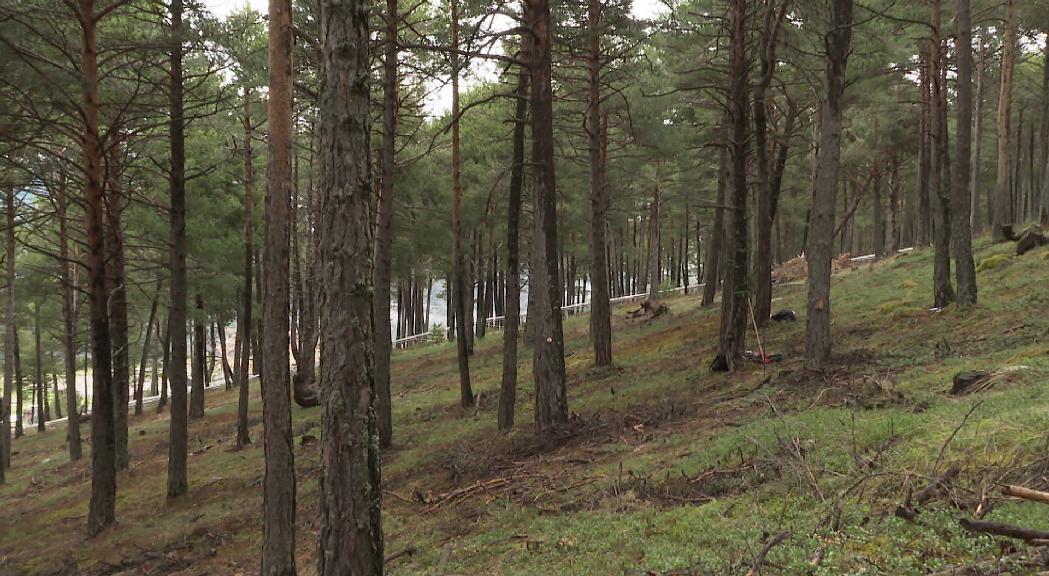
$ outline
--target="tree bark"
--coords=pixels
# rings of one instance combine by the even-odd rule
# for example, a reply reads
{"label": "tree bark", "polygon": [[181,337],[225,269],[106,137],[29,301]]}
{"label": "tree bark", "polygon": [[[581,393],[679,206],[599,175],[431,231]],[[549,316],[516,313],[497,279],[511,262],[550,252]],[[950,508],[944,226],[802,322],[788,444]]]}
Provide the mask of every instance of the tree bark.
{"label": "tree bark", "polygon": [[882,173],[880,163],[876,163],[873,168],[874,174],[872,183],[873,187],[872,210],[872,251],[877,259],[885,256],[885,247],[886,231],[884,221],[884,211],[882,197]]}
{"label": "tree bark", "polygon": [[397,29],[399,20],[397,0],[386,0],[386,9],[383,66],[383,78],[382,155],[375,250],[375,371],[376,401],[380,448],[386,448],[392,445],[391,359],[392,353],[392,341],[389,318],[390,310],[392,271],[393,216],[394,208],[393,200],[396,156],[396,140],[398,105],[398,40]]}
{"label": "tree bark", "polygon": [[714,211],[714,219],[708,237],[707,257],[703,268],[704,284],[704,289],[701,302],[702,306],[709,306],[713,304],[716,293],[721,284],[722,274],[720,265],[724,254],[724,239],[726,232],[724,207],[727,203],[728,172],[730,163],[728,138],[729,116],[725,114],[720,132],[721,140],[719,144],[719,163],[717,185],[717,204]]}
{"label": "tree bark", "polygon": [[734,0],[730,5],[729,25],[731,38],[728,101],[731,135],[729,142],[730,164],[729,176],[731,220],[726,229],[725,240],[727,245],[723,283],[719,346],[715,365],[718,370],[732,371],[736,361],[744,353],[746,321],[750,292],[748,284],[749,267],[747,261],[749,251],[747,215],[747,166],[749,150],[747,131],[748,124],[746,32],[747,0]]}
{"label": "tree bark", "polygon": [[920,115],[918,165],[917,172],[917,214],[915,220],[915,245],[921,247],[928,246],[931,235],[929,230],[931,221],[930,208],[930,165],[931,161],[930,148],[932,138],[931,134],[933,124],[930,113],[931,101],[931,83],[929,71],[930,52],[926,49],[919,49],[919,83],[921,95]]}
{"label": "tree bark", "polygon": [[1012,223],[1013,216],[1009,190],[1009,180],[1012,90],[1016,45],[1015,0],[1007,0],[1007,17],[1000,75],[1000,88],[997,115],[997,171],[992,218],[992,237],[995,242],[1001,242],[1007,240],[1002,226]]}
{"label": "tree bark", "polygon": [[15,348],[17,339],[15,293],[15,187],[9,183],[5,195],[5,270],[6,274],[5,305],[4,380],[3,400],[0,410],[0,482],[4,481],[5,470],[11,468],[12,439],[11,422],[11,406],[13,391],[16,385],[14,369],[15,363]]}
{"label": "tree bark", "polygon": [[656,180],[653,190],[653,197],[650,205],[649,232],[649,249],[647,274],[648,278],[647,287],[648,292],[647,300],[654,305],[659,301],[661,284],[661,240],[662,184],[660,180],[660,162],[656,161]]}
{"label": "tree bark", "polygon": [[452,80],[452,134],[451,138],[453,202],[452,210],[453,258],[453,285],[449,291],[452,296],[457,327],[455,332],[460,383],[460,404],[464,407],[473,406],[474,400],[470,376],[469,355],[470,349],[469,340],[472,335],[472,327],[469,318],[468,287],[466,281],[466,266],[464,258],[461,206],[462,184],[461,186],[459,74],[458,37],[458,0],[451,0]]}
{"label": "tree bark", "polygon": [[970,187],[973,107],[972,71],[973,67],[971,5],[970,0],[957,0],[956,5],[957,104],[956,145],[956,165],[953,170],[953,190],[951,199],[952,249],[954,253],[957,288],[957,305],[963,309],[974,305],[977,300],[976,274],[972,251],[971,210],[972,195]]}
{"label": "tree bark", "polygon": [[60,281],[62,290],[63,344],[66,396],[67,429],[66,434],[70,461],[74,462],[82,458],[82,443],[79,425],[76,385],[76,346],[75,335],[76,325],[75,292],[69,244],[69,229],[67,212],[68,200],[68,189],[64,175],[56,189],[56,214],[59,226]]}
{"label": "tree bark", "polygon": [[268,149],[265,241],[262,274],[263,286],[262,385],[265,459],[265,472],[263,486],[263,534],[261,572],[263,576],[292,576],[296,574],[295,537],[296,485],[290,400],[289,321],[290,300],[289,289],[289,260],[290,240],[289,205],[292,194],[292,91],[293,81],[292,50],[293,46],[292,7],[290,0],[269,0],[269,39],[268,50],[269,90],[267,107]]}
{"label": "tree bark", "polygon": [[535,382],[535,422],[540,436],[549,436],[556,427],[568,422],[562,317],[559,303],[557,207],[554,153],[550,0],[525,0],[524,21],[532,36],[530,67],[530,83],[533,145],[533,161],[536,171],[535,184],[538,209],[535,214],[542,250],[538,259],[545,270],[536,289],[543,293],[537,320],[533,367]]}
{"label": "tree bark", "polygon": [[119,128],[114,128],[106,160],[108,183],[106,205],[105,245],[107,250],[106,263],[108,299],[107,303],[112,341],[112,362],[115,412],[116,450],[116,470],[128,469],[128,417],[130,378],[127,293],[126,286],[122,214],[123,210],[123,180],[122,135]]}
{"label": "tree bark", "polygon": [[46,429],[46,422],[50,419],[48,414],[49,410],[46,395],[47,388],[46,383],[42,369],[42,358],[39,303],[34,308],[34,337],[35,377],[34,381],[37,431],[43,433]]}
{"label": "tree bark", "polygon": [[245,88],[245,97],[243,121],[244,135],[244,172],[243,219],[244,241],[244,283],[242,287],[240,317],[238,321],[239,343],[239,353],[235,353],[234,361],[238,388],[237,433],[236,446],[241,449],[251,443],[248,418],[249,411],[250,387],[249,361],[251,349],[253,318],[253,294],[254,224],[253,220],[254,206],[254,171],[252,157],[252,148],[253,128],[250,113],[251,92]]}
{"label": "tree bark", "polygon": [[171,261],[170,304],[168,322],[169,361],[165,363],[170,391],[170,412],[167,496],[173,498],[183,495],[188,491],[187,465],[188,447],[187,380],[186,366],[187,362],[187,267],[185,159],[185,134],[183,68],[183,0],[170,0],[170,21],[172,40],[170,59],[170,140],[171,156],[170,189]]}
{"label": "tree bark", "polygon": [[[502,374],[498,414],[498,426],[500,430],[510,430],[514,425],[518,368],[518,341],[520,322],[520,219],[522,204],[522,192],[524,176],[525,142],[528,105],[529,78],[527,69],[523,67],[519,70],[516,92],[512,160],[508,206],[507,227],[507,248],[502,369]],[[522,36],[522,46],[527,46],[528,40],[526,34]]]}
{"label": "tree bark", "polygon": [[983,126],[984,80],[986,68],[986,46],[982,34],[979,41],[978,60],[975,65],[975,83],[976,83],[973,121],[974,127],[974,142],[970,173],[971,206],[970,211],[970,228],[974,235],[983,229],[983,221],[980,214],[981,188],[981,177]]}
{"label": "tree bark", "polygon": [[825,73],[824,96],[821,108],[820,128],[808,238],[808,287],[805,367],[811,369],[820,369],[830,358],[832,344],[830,332],[831,299],[830,295],[832,247],[835,223],[835,211],[839,178],[845,79],[848,59],[851,49],[853,0],[834,0],[832,4],[831,28],[825,37]]}
{"label": "tree bark", "polygon": [[[319,377],[322,403],[320,506],[320,543],[317,558],[317,576],[380,576],[383,572],[383,545],[381,521],[381,482],[373,348],[374,344],[372,175],[369,159],[369,79],[370,69],[367,3],[361,0],[321,0],[321,84],[319,101],[320,155],[319,265],[321,354]],[[388,317],[375,320],[388,323]]]}
{"label": "tree bark", "polygon": [[929,178],[934,252],[933,267],[933,294],[934,306],[938,308],[945,306],[954,300],[954,292],[951,282],[950,258],[951,218],[951,205],[949,189],[944,181],[948,173],[945,160],[947,153],[946,124],[946,89],[943,72],[945,68],[944,56],[947,49],[940,36],[942,0],[932,0],[932,35],[929,41],[930,115],[931,124]]}
{"label": "tree bark", "polygon": [[[114,398],[109,317],[107,313],[106,250],[104,229],[106,217],[104,210],[102,149],[100,144],[98,123],[99,105],[97,89],[98,75],[95,26],[97,22],[93,0],[79,0],[79,15],[81,31],[81,113],[83,120],[82,155],[85,220],[87,243],[88,285],[93,365],[91,428],[92,438],[91,495],[87,525],[89,535],[96,535],[114,523],[116,494],[116,435],[114,423]],[[10,315],[9,338],[14,338],[13,310]],[[8,198],[8,210],[13,212],[13,190]],[[10,288],[9,306],[13,308],[13,288]],[[13,275],[13,261],[9,260],[9,274]],[[14,225],[9,213],[9,227]],[[9,246],[9,259],[14,256]]]}
{"label": "tree bark", "polygon": [[139,371],[135,397],[135,415],[141,415],[143,412],[143,406],[144,386],[146,374],[146,367],[149,354],[152,333],[157,311],[160,293],[162,288],[162,281],[158,280],[156,290],[151,305],[147,323],[144,334],[141,357],[139,365]]}
{"label": "tree bark", "polygon": [[760,71],[753,88],[754,143],[758,181],[754,214],[755,240],[752,277],[754,285],[754,311],[756,323],[761,327],[766,326],[771,313],[772,273],[772,228],[774,219],[773,180],[768,137],[768,105],[767,91],[773,79],[777,62],[776,53],[779,31],[790,1],[784,0],[777,9],[777,1],[766,2],[767,8],[764,15],[763,31],[759,40],[758,55]]}
{"label": "tree bark", "polygon": [[204,413],[206,377],[206,322],[203,296],[198,292],[195,296],[196,315],[193,319],[193,328],[194,332],[192,341],[193,345],[192,373],[189,408],[189,419],[199,419],[204,417]]}
{"label": "tree bark", "polygon": [[[1041,156],[1039,161],[1040,179],[1039,207],[1039,221],[1043,227],[1049,226],[1049,41],[1047,43],[1043,56],[1042,108],[1041,143]],[[1049,38],[1049,31],[1046,36]]]}
{"label": "tree bark", "polygon": [[601,102],[602,0],[587,0],[588,15],[587,19],[589,52],[587,56],[588,77],[586,129],[588,141],[589,177],[591,217],[590,228],[590,251],[592,292],[591,301],[590,334],[594,352],[594,365],[599,366],[609,366],[613,363],[609,274],[607,244],[608,212],[610,200],[610,192],[607,180],[607,162],[605,141],[607,137],[606,119],[602,117]]}

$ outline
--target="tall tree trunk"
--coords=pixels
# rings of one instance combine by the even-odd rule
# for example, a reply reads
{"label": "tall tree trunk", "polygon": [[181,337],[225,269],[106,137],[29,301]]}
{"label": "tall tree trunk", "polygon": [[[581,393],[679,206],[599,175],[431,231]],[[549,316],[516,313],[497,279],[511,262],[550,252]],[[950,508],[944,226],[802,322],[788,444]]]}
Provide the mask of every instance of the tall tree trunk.
{"label": "tall tree trunk", "polygon": [[105,233],[108,309],[112,342],[112,362],[115,412],[116,450],[116,470],[128,469],[128,417],[130,378],[127,293],[126,286],[122,214],[124,202],[123,193],[123,182],[122,133],[116,127],[109,148],[107,162],[107,216]]}
{"label": "tall tree trunk", "polygon": [[553,433],[555,427],[568,421],[562,318],[559,304],[557,207],[554,154],[551,40],[551,24],[549,0],[525,0],[524,21],[532,36],[530,67],[530,81],[533,147],[532,154],[536,172],[535,182],[537,230],[542,239],[542,251],[538,259],[545,269],[536,288],[542,295],[537,321],[533,366],[535,382],[535,422],[540,435],[545,436]]}
{"label": "tall tree trunk", "polygon": [[661,240],[662,184],[660,180],[660,162],[656,161],[656,178],[650,210],[649,254],[648,259],[648,282],[647,286],[648,292],[647,300],[654,304],[660,299],[661,276]]}
{"label": "tall tree trunk", "polygon": [[725,113],[720,131],[721,141],[719,145],[719,159],[717,183],[717,204],[714,210],[714,218],[708,237],[706,261],[703,268],[704,288],[701,303],[704,307],[712,305],[723,275],[720,266],[724,253],[724,244],[726,232],[724,207],[727,203],[728,173],[730,161],[728,137],[729,116]]}
{"label": "tall tree trunk", "polygon": [[15,364],[15,350],[17,338],[15,295],[15,189],[10,183],[5,193],[5,221],[6,225],[5,236],[5,268],[6,272],[5,307],[4,381],[3,400],[0,411],[0,482],[4,482],[4,470],[11,468],[12,441],[11,420],[11,407],[13,390],[16,385],[14,368]]}
{"label": "tall tree trunk", "polygon": [[188,445],[187,384],[187,265],[185,158],[185,134],[183,68],[183,13],[184,9],[183,0],[171,0],[170,9],[172,43],[170,57],[170,131],[171,166],[170,179],[171,271],[168,325],[169,361],[165,362],[171,402],[170,414],[167,498],[174,498],[186,493],[188,489],[187,467]]}
{"label": "tall tree trunk", "polygon": [[[369,85],[370,65],[367,3],[362,0],[321,0],[321,83],[319,100],[320,152],[319,264],[321,355],[319,378],[322,401],[322,469],[320,483],[320,535],[317,576],[381,576],[384,558],[381,519],[381,481],[373,349],[374,345],[372,177],[369,159]],[[375,320],[388,323],[388,317]]]}
{"label": "tall tree trunk", "polygon": [[715,369],[731,371],[744,350],[746,319],[750,294],[748,284],[748,263],[747,184],[748,126],[746,31],[747,0],[734,0],[730,5],[729,27],[731,39],[728,102],[731,131],[729,146],[731,162],[729,185],[731,189],[731,216],[731,222],[726,228],[725,240],[727,245],[723,283],[719,346]]}
{"label": "tall tree trunk", "polygon": [[252,157],[252,148],[253,128],[250,113],[250,103],[251,93],[245,88],[245,99],[243,119],[244,135],[244,172],[243,219],[244,241],[244,282],[241,295],[241,307],[237,329],[239,333],[240,350],[234,360],[238,390],[237,432],[236,447],[242,448],[251,443],[248,420],[250,392],[249,377],[249,361],[251,349],[253,318],[253,293],[254,224],[253,220],[254,206],[254,173]]}
{"label": "tall tree trunk", "polygon": [[1039,162],[1040,175],[1039,212],[1039,221],[1043,227],[1049,226],[1049,31],[1047,31],[1047,43],[1044,50],[1043,59],[1042,106],[1041,145],[1041,156]]}
{"label": "tall tree trunk", "polygon": [[[87,525],[89,535],[96,535],[115,522],[116,493],[116,433],[114,423],[114,401],[110,329],[107,311],[106,252],[104,228],[106,217],[104,212],[102,151],[99,138],[98,116],[99,106],[97,89],[98,71],[95,28],[97,21],[93,0],[79,0],[79,15],[81,30],[81,79],[82,91],[81,114],[83,118],[82,156],[85,220],[87,243],[88,285],[93,365],[92,407],[91,413],[92,453],[91,495]],[[15,338],[13,310],[9,314],[10,321],[9,338]],[[13,212],[13,191],[8,200],[8,210]],[[13,279],[13,261],[9,261],[9,273]],[[9,300],[9,307],[13,307],[13,288]],[[9,214],[9,227],[14,224]],[[9,259],[14,257],[9,246]]]}
{"label": "tall tree trunk", "polygon": [[1012,90],[1016,45],[1015,0],[1007,0],[1007,18],[1003,48],[1000,78],[1000,88],[997,115],[997,171],[992,218],[992,237],[995,242],[1003,242],[1006,238],[1002,226],[1012,223],[1013,217],[1009,189],[1010,141]]}
{"label": "tall tree trunk", "polygon": [[973,69],[971,7],[970,0],[957,0],[956,5],[957,100],[956,151],[956,165],[953,170],[953,190],[951,198],[951,231],[952,249],[954,253],[957,285],[957,302],[959,307],[964,308],[974,305],[977,300],[976,274],[972,251],[972,234],[970,223],[972,194],[970,188],[973,106],[972,67]]}
{"label": "tall tree trunk", "polygon": [[15,410],[16,414],[15,421],[15,438],[21,438],[24,434],[24,425],[23,420],[24,408],[23,404],[24,382],[20,351],[20,339],[17,333],[17,323],[15,327],[16,333],[16,337],[14,341],[15,392]]}
{"label": "tall tree trunk", "polygon": [[595,366],[609,366],[613,363],[609,274],[607,244],[608,212],[610,200],[610,192],[607,180],[607,153],[605,143],[607,136],[607,120],[601,112],[602,30],[601,20],[603,11],[601,0],[588,0],[588,32],[589,53],[587,57],[588,73],[588,88],[586,126],[590,175],[589,184],[591,214],[590,231],[590,250],[592,293],[591,300],[590,332],[594,353]]}
{"label": "tall tree trunk", "polygon": [[471,384],[469,360],[470,347],[469,343],[472,327],[468,319],[468,299],[464,255],[461,207],[462,187],[461,183],[459,75],[458,34],[458,0],[451,0],[451,24],[452,52],[450,56],[452,64],[452,134],[451,138],[453,203],[452,209],[453,259],[453,284],[448,292],[452,295],[457,328],[455,332],[456,338],[460,385],[460,404],[464,407],[473,406],[474,396]]}
{"label": "tall tree trunk", "polygon": [[[498,426],[500,430],[509,430],[514,424],[518,367],[518,342],[520,319],[520,222],[524,168],[526,126],[528,106],[529,77],[526,67],[519,69],[516,92],[512,160],[508,206],[507,227],[506,291],[505,298],[502,368],[502,374],[498,414]],[[527,35],[522,35],[522,45],[527,46]]]}
{"label": "tall tree trunk", "polygon": [[899,169],[899,159],[897,153],[893,152],[889,157],[890,171],[889,196],[889,217],[887,237],[888,250],[890,254],[895,254],[900,250],[901,246],[900,205],[900,189],[901,185]]}
{"label": "tall tree trunk", "polygon": [[70,461],[78,461],[82,456],[82,442],[79,424],[76,385],[76,345],[75,336],[76,324],[75,291],[69,244],[69,230],[67,210],[68,202],[68,189],[64,174],[56,191],[56,214],[59,225],[59,237],[60,277],[62,293],[62,307],[63,331],[62,335],[65,375],[67,426],[66,434]]}
{"label": "tall tree trunk", "polygon": [[926,49],[919,48],[919,81],[921,96],[919,136],[919,146],[917,176],[917,213],[915,221],[915,245],[919,247],[928,246],[931,235],[929,230],[931,221],[930,208],[930,176],[932,129],[934,124],[930,115],[931,101],[931,83],[929,71],[930,52]]}
{"label": "tall tree trunk", "polygon": [[982,34],[979,40],[978,60],[975,66],[975,83],[976,83],[973,121],[974,127],[974,143],[969,177],[970,179],[969,185],[971,193],[970,222],[971,231],[974,235],[983,229],[983,222],[980,212],[981,169],[982,159],[983,121],[984,81],[986,67],[986,46]]}
{"label": "tall tree trunk", "polygon": [[946,46],[942,41],[940,32],[942,0],[932,0],[932,35],[929,43],[930,113],[931,127],[929,181],[933,225],[932,229],[934,250],[933,273],[933,296],[935,307],[942,307],[954,300],[954,292],[951,282],[950,260],[951,212],[949,190],[944,181],[948,173],[945,160],[947,151],[946,128],[946,88],[943,75]]}
{"label": "tall tree trunk", "polygon": [[820,129],[808,237],[807,259],[809,267],[805,367],[819,370],[830,357],[832,344],[830,330],[831,301],[830,296],[832,245],[835,223],[835,210],[839,176],[845,80],[848,59],[851,49],[853,0],[833,0],[830,29],[825,37],[825,87],[821,109]]}
{"label": "tall tree trunk", "polygon": [[[293,74],[292,59],[293,37],[291,0],[269,0],[269,42],[268,47],[269,93],[267,109],[268,145],[265,242],[262,275],[263,284],[262,385],[265,459],[265,473],[263,487],[263,534],[261,572],[264,576],[292,576],[296,574],[295,543],[296,485],[290,400],[289,323],[289,259],[290,241],[289,205],[292,194],[292,161]],[[325,2],[322,12],[329,7]]]}
{"label": "tall tree trunk", "polygon": [[139,365],[139,371],[135,397],[135,415],[141,415],[143,411],[144,382],[145,383],[147,360],[148,360],[152,333],[159,301],[159,298],[162,287],[162,281],[158,280],[156,290],[151,305],[147,323],[144,334],[141,357]]}
{"label": "tall tree trunk", "polygon": [[390,387],[391,371],[392,340],[389,319],[390,313],[393,231],[392,227],[394,207],[393,201],[396,155],[396,140],[398,101],[398,44],[397,29],[399,20],[397,0],[386,0],[386,10],[383,64],[383,92],[382,155],[375,250],[375,370],[376,402],[380,448],[386,448],[392,445],[392,407]]}
{"label": "tall tree trunk", "polygon": [[768,104],[767,91],[772,81],[777,63],[776,52],[780,27],[786,16],[789,0],[784,0],[777,9],[777,1],[769,1],[764,15],[763,31],[759,41],[758,54],[760,65],[759,75],[753,87],[754,143],[758,179],[754,220],[755,240],[752,278],[754,285],[754,313],[757,324],[762,327],[766,326],[771,313],[772,273],[772,228],[774,219],[773,180],[768,137]]}
{"label": "tall tree trunk", "polygon": [[54,403],[54,416],[57,420],[63,418],[63,414],[61,406],[61,400],[58,382],[58,373],[51,373]]}
{"label": "tall tree trunk", "polygon": [[169,399],[170,372],[169,368],[171,356],[171,345],[170,343],[171,333],[170,305],[168,315],[163,325],[164,327],[160,341],[162,348],[162,363],[161,386],[160,397],[157,404],[156,413],[161,414],[168,403]]}
{"label": "tall tree trunk", "polygon": [[36,420],[38,433],[46,431],[46,423],[50,418],[48,412],[48,404],[46,400],[46,383],[42,369],[41,333],[40,328],[40,318],[39,303],[34,307],[34,332],[35,380],[34,385],[35,389],[36,409]]}
{"label": "tall tree trunk", "polygon": [[189,419],[195,419],[204,418],[206,375],[206,321],[203,296],[199,292],[195,296],[196,315],[193,319],[193,347],[192,370],[189,410]]}
{"label": "tall tree trunk", "polygon": [[882,197],[882,174],[880,162],[873,167],[874,173],[872,183],[873,187],[872,210],[872,251],[877,259],[885,256],[885,244],[886,234],[884,222],[884,213]]}

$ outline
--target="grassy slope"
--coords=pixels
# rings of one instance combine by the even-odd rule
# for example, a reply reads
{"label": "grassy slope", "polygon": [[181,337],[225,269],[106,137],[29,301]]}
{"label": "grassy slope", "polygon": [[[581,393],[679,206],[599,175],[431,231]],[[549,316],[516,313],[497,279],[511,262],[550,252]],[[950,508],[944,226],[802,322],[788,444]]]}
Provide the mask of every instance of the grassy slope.
{"label": "grassy slope", "polygon": [[[454,347],[438,346],[396,353],[394,371],[396,448],[384,456],[387,556],[412,545],[418,551],[389,563],[392,574],[548,574],[740,573],[768,534],[791,529],[791,540],[771,552],[768,573],[803,574],[814,551],[822,546],[827,554],[817,573],[921,574],[927,568],[996,554],[1000,546],[990,538],[962,533],[953,518],[963,513],[940,505],[909,524],[891,515],[908,486],[919,488],[950,463],[961,464],[958,499],[973,502],[1000,477],[1044,487],[1046,431],[1049,418],[1047,289],[1049,250],[1007,259],[1010,246],[979,246],[981,305],[971,314],[929,313],[931,255],[927,250],[840,274],[834,287],[835,366],[820,375],[801,371],[804,322],[773,325],[766,335],[766,349],[786,354],[786,362],[767,369],[751,364],[733,375],[713,375],[706,370],[716,342],[717,310],[699,310],[693,296],[671,298],[672,317],[647,323],[627,322],[621,309],[614,311],[616,370],[592,371],[584,316],[566,322],[570,404],[577,417],[573,433],[551,446],[538,444],[531,431],[530,357],[522,359],[517,433],[505,436],[496,433],[494,407],[500,369],[499,336],[478,341],[474,381],[484,396],[479,410],[459,410]],[[9,484],[0,488],[0,574],[44,574],[75,566],[84,573],[173,574],[248,574],[257,571],[262,446],[234,453],[235,394],[212,394],[206,420],[191,424],[190,496],[170,503],[164,500],[167,417],[150,416],[132,421],[132,469],[120,478],[119,526],[94,541],[83,537],[89,478],[86,463],[66,464],[61,430],[19,440]],[[302,437],[317,435],[317,410],[295,412],[299,502],[299,572],[313,574],[318,447]],[[1019,366],[989,391],[957,399],[942,393],[959,370]],[[1000,502],[989,518],[1049,529],[1049,521],[1035,505]],[[803,310],[804,286],[780,287],[774,306]],[[977,402],[977,407],[946,448],[944,444]]]}

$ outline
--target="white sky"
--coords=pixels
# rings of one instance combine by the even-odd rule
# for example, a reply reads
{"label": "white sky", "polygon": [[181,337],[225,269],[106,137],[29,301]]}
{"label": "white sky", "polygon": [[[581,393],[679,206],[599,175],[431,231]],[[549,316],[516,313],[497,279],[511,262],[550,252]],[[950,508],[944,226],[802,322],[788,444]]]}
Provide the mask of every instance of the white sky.
{"label": "white sky", "polygon": [[[267,10],[268,0],[204,0],[205,5],[217,16],[224,17],[245,6],[249,6],[257,11],[265,14]],[[497,67],[492,61],[475,64],[473,73],[463,78],[461,85],[464,90],[480,82],[494,78]],[[433,115],[438,116],[447,111],[451,105],[451,85],[446,85],[438,89],[429,101],[428,112]],[[660,0],[633,0],[633,14],[637,17],[652,17],[666,12],[666,5]]]}

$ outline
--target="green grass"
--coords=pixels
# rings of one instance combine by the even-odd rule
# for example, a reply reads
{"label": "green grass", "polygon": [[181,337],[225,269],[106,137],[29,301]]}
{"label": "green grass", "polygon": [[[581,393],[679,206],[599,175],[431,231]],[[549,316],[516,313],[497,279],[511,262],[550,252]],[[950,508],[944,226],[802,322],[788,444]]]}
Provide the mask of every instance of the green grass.
{"label": "green grass", "polygon": [[[418,550],[389,564],[390,574],[743,574],[767,536],[788,529],[792,537],[770,553],[764,574],[921,574],[950,564],[994,557],[1002,550],[995,538],[963,532],[956,522],[1001,480],[1045,488],[1045,431],[1049,426],[1049,329],[1046,249],[1015,258],[1010,246],[979,241],[977,251],[980,303],[973,311],[931,310],[931,252],[922,250],[837,274],[832,293],[834,360],[822,374],[802,369],[804,321],[772,325],[763,334],[765,349],[785,354],[785,362],[768,368],[749,364],[730,376],[707,372],[717,341],[717,308],[700,309],[694,295],[668,298],[673,315],[650,322],[627,321],[624,308],[613,311],[615,370],[593,370],[584,315],[566,320],[569,401],[578,432],[559,443],[542,445],[532,432],[531,355],[521,351],[517,428],[505,436],[495,429],[495,412],[501,369],[501,334],[478,340],[472,367],[479,408],[460,409],[454,346],[437,345],[394,352],[395,447],[384,455],[386,554],[412,546]],[[212,393],[205,421],[191,423],[190,495],[175,501],[164,500],[167,418],[151,414],[132,420],[132,468],[119,479],[118,527],[91,541],[83,535],[89,483],[86,461],[67,464],[61,429],[19,439],[8,484],[0,488],[0,574],[48,574],[71,566],[88,575],[121,569],[144,574],[251,573],[258,569],[262,465],[257,389],[252,396],[253,448],[234,452],[235,393]],[[311,575],[317,537],[316,492],[320,461],[316,443],[300,446],[302,436],[319,434],[317,410],[294,410],[299,498],[298,533],[300,574]],[[940,501],[927,507],[913,523],[892,514],[905,496],[953,463],[963,467],[953,490],[959,509]],[[946,394],[955,372],[1005,369],[992,389],[959,399]],[[1049,529],[1049,519],[1036,504],[1000,500],[988,518]],[[778,287],[773,307],[804,311],[804,284]],[[451,490],[488,482],[490,488],[442,502]],[[812,571],[809,558],[821,547],[825,559]]]}

